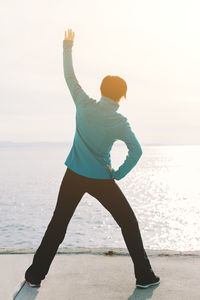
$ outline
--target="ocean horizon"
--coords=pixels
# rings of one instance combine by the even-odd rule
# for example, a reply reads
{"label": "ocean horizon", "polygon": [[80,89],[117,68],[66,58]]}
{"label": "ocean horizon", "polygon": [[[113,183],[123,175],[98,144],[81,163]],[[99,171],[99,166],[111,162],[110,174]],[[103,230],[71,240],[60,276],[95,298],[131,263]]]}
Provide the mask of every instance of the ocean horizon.
{"label": "ocean horizon", "polygon": [[[64,145],[72,145],[73,143],[73,141],[35,141],[11,141],[4,140],[0,141],[0,147],[4,146],[8,146],[27,145]],[[199,143],[193,143],[189,144],[181,143],[176,144],[172,143],[173,144],[168,143],[164,144],[165,143],[140,143],[141,145],[146,146],[196,146],[200,145]],[[116,141],[115,144],[122,145],[121,141]]]}

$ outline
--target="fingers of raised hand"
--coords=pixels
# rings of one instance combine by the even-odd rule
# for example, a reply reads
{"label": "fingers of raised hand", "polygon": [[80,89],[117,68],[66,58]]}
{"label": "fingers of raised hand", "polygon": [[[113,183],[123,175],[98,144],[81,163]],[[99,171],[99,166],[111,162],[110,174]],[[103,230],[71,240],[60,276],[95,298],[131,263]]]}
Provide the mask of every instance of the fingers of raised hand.
{"label": "fingers of raised hand", "polygon": [[68,34],[67,36],[67,31],[65,31],[65,39],[69,40],[73,40],[75,35],[75,33],[71,30],[73,29],[68,29]]}

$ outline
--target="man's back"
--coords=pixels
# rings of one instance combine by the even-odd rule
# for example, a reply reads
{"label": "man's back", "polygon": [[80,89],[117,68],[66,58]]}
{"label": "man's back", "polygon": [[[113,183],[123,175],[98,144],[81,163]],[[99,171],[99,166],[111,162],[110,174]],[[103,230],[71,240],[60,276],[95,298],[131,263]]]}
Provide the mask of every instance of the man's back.
{"label": "man's back", "polygon": [[[75,172],[81,175],[92,178],[101,179],[109,179],[113,177],[118,180],[124,177],[136,164],[142,153],[141,147],[126,118],[122,114],[118,113],[119,103],[108,97],[102,96],[99,102],[89,97],[82,89],[77,80],[73,69],[72,58],[72,51],[73,41],[69,40],[63,40],[63,58],[64,76],[72,97],[76,106],[76,124],[77,128],[71,150],[65,162],[66,165]],[[111,166],[110,155],[110,151],[115,140],[121,140],[125,142],[128,148],[128,154],[124,162],[117,171],[112,168],[112,173],[107,166],[107,164]]]}

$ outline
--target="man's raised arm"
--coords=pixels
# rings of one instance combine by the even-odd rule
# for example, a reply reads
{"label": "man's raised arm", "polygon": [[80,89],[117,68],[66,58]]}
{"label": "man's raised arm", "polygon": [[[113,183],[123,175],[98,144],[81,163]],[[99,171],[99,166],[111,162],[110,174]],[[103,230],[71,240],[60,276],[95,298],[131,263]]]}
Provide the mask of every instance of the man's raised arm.
{"label": "man's raised arm", "polygon": [[75,75],[73,67],[72,56],[72,50],[74,39],[74,34],[71,29],[69,30],[68,28],[68,37],[65,30],[65,38],[63,41],[63,60],[64,76],[68,87],[72,97],[76,106],[85,106],[94,102],[96,102],[97,101],[91,98],[84,92],[79,83]]}

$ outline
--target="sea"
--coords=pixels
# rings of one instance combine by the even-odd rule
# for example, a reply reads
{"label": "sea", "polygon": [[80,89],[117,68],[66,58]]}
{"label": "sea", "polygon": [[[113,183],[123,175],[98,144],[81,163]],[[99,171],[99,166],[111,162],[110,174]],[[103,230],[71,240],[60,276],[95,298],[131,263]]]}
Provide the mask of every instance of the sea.
{"label": "sea", "polygon": [[[200,251],[200,145],[142,145],[143,153],[137,164],[123,179],[116,181],[129,202],[137,218],[139,225],[145,249],[188,251]],[[27,248],[37,248],[41,241],[52,216],[56,203],[61,182],[67,167],[64,163],[71,148],[71,143],[44,143],[6,143],[0,145],[0,248],[22,249]],[[101,204],[97,199],[86,193],[82,198],[74,213],[68,225],[66,234],[60,248],[126,248],[120,228],[112,216]],[[123,162],[128,152],[127,146],[118,140],[113,146],[111,153],[112,168],[117,169]],[[111,196],[110,201],[114,201]]]}

